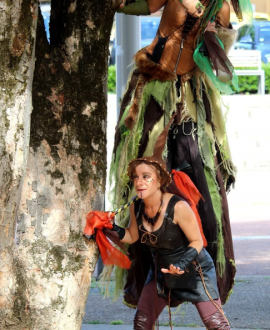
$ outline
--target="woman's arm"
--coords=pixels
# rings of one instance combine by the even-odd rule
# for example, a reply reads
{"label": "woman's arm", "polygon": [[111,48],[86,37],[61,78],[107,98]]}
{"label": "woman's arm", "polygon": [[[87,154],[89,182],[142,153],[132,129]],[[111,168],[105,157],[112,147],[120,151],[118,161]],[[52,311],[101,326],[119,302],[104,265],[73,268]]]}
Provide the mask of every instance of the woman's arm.
{"label": "woman's arm", "polygon": [[228,28],[230,24],[230,6],[228,2],[227,1],[223,1],[223,3],[222,7],[219,11],[216,16],[216,23],[224,27],[224,28]]}
{"label": "woman's arm", "polygon": [[184,273],[185,267],[197,257],[203,247],[203,242],[195,215],[189,205],[185,201],[181,201],[176,203],[174,211],[174,220],[180,227],[183,231],[190,243],[186,251],[185,255],[184,260],[181,260],[173,265],[170,265],[169,269],[162,268],[161,271],[164,273],[168,273],[176,275],[180,275]]}
{"label": "woman's arm", "polygon": [[130,220],[129,227],[127,228],[125,228],[125,234],[121,242],[131,244],[135,242],[139,239],[139,235],[137,223],[135,215],[134,206],[134,204],[132,204],[129,209],[130,211]]}
{"label": "woman's arm", "polygon": [[162,8],[165,4],[167,0],[136,0],[136,1],[129,3],[125,4],[125,2],[122,3],[117,10],[118,13],[123,13],[127,15],[150,15],[150,14],[155,12]]}
{"label": "woman's arm", "polygon": [[199,254],[203,247],[203,241],[200,232],[198,223],[193,211],[187,203],[183,201],[179,201],[181,202],[176,203],[175,208],[174,222],[176,222],[180,227],[189,241],[190,242],[189,247],[192,247],[196,249]]}
{"label": "woman's arm", "polygon": [[149,9],[151,13],[155,13],[156,12],[160,9],[165,5],[167,0],[147,0],[148,2]]}

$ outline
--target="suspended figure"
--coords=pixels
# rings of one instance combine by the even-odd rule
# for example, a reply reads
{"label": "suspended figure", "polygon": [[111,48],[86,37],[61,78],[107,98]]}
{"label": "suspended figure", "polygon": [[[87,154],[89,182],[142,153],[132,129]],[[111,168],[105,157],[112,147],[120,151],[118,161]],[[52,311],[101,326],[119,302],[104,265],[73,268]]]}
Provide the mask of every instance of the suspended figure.
{"label": "suspended figure", "polygon": [[[150,45],[137,52],[134,56],[134,67],[131,73],[121,103],[119,120],[116,129],[113,156],[110,172],[110,180],[113,187],[110,196],[113,205],[119,207],[127,203],[135,194],[134,184],[127,172],[131,160],[152,156],[156,142],[165,126],[170,122],[170,127],[162,153],[162,158],[166,163],[166,170],[172,174],[185,173],[202,197],[198,203],[197,209],[203,244],[213,261],[216,271],[218,291],[221,303],[225,303],[233,286],[235,273],[234,255],[226,194],[235,181],[235,168],[232,162],[225,127],[225,123],[221,107],[221,93],[231,94],[237,87],[237,78],[227,55],[236,38],[236,34],[230,23],[230,4],[225,0],[138,0],[134,2],[127,2],[121,5],[118,12],[133,15],[148,15],[157,11],[163,7],[163,12],[156,36]],[[124,288],[124,302],[136,308],[149,272],[149,265],[141,260],[148,253],[133,245],[129,246],[132,259],[136,260],[127,275],[127,282]],[[252,10],[249,0],[230,0],[237,16],[241,20],[245,14],[251,20]],[[120,226],[127,227],[129,220],[128,210],[117,220]],[[116,270],[117,283],[121,283],[122,272]]]}

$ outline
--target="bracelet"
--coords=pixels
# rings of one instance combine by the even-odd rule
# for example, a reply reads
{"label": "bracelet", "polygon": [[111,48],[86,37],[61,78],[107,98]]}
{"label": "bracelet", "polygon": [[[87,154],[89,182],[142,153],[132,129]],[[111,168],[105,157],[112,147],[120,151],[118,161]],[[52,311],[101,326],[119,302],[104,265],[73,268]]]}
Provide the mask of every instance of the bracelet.
{"label": "bracelet", "polygon": [[124,238],[125,234],[125,228],[118,226],[114,221],[113,226],[113,228],[111,230],[116,232],[118,235],[120,240],[122,240]]}

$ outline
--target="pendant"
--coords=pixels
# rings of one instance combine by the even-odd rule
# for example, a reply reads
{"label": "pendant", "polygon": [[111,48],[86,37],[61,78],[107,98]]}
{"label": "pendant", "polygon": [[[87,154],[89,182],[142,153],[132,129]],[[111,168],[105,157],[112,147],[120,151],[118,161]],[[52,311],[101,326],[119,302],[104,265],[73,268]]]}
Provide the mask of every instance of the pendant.
{"label": "pendant", "polygon": [[202,5],[200,1],[198,1],[195,6],[195,8],[196,8],[198,13],[201,14],[204,9],[205,11],[205,6],[203,4]]}

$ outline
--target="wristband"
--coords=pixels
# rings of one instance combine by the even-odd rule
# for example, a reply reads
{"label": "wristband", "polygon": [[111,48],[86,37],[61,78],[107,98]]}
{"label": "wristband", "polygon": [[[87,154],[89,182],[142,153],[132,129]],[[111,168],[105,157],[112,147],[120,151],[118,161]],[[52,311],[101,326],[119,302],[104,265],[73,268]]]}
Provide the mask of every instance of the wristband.
{"label": "wristband", "polygon": [[192,247],[187,247],[184,257],[176,263],[174,265],[175,267],[179,267],[181,271],[182,270],[185,271],[186,267],[188,267],[191,262],[195,260],[198,256],[198,253],[196,249]]}
{"label": "wristband", "polygon": [[118,235],[120,240],[122,240],[124,238],[125,234],[125,228],[119,226],[114,222],[113,224],[113,228],[111,230],[116,232]]}
{"label": "wristband", "polygon": [[145,0],[137,0],[136,2],[125,5],[123,8],[118,8],[117,11],[119,13],[123,13],[127,15],[138,15],[136,16],[143,15],[150,15],[150,11],[149,9],[148,2]]}

